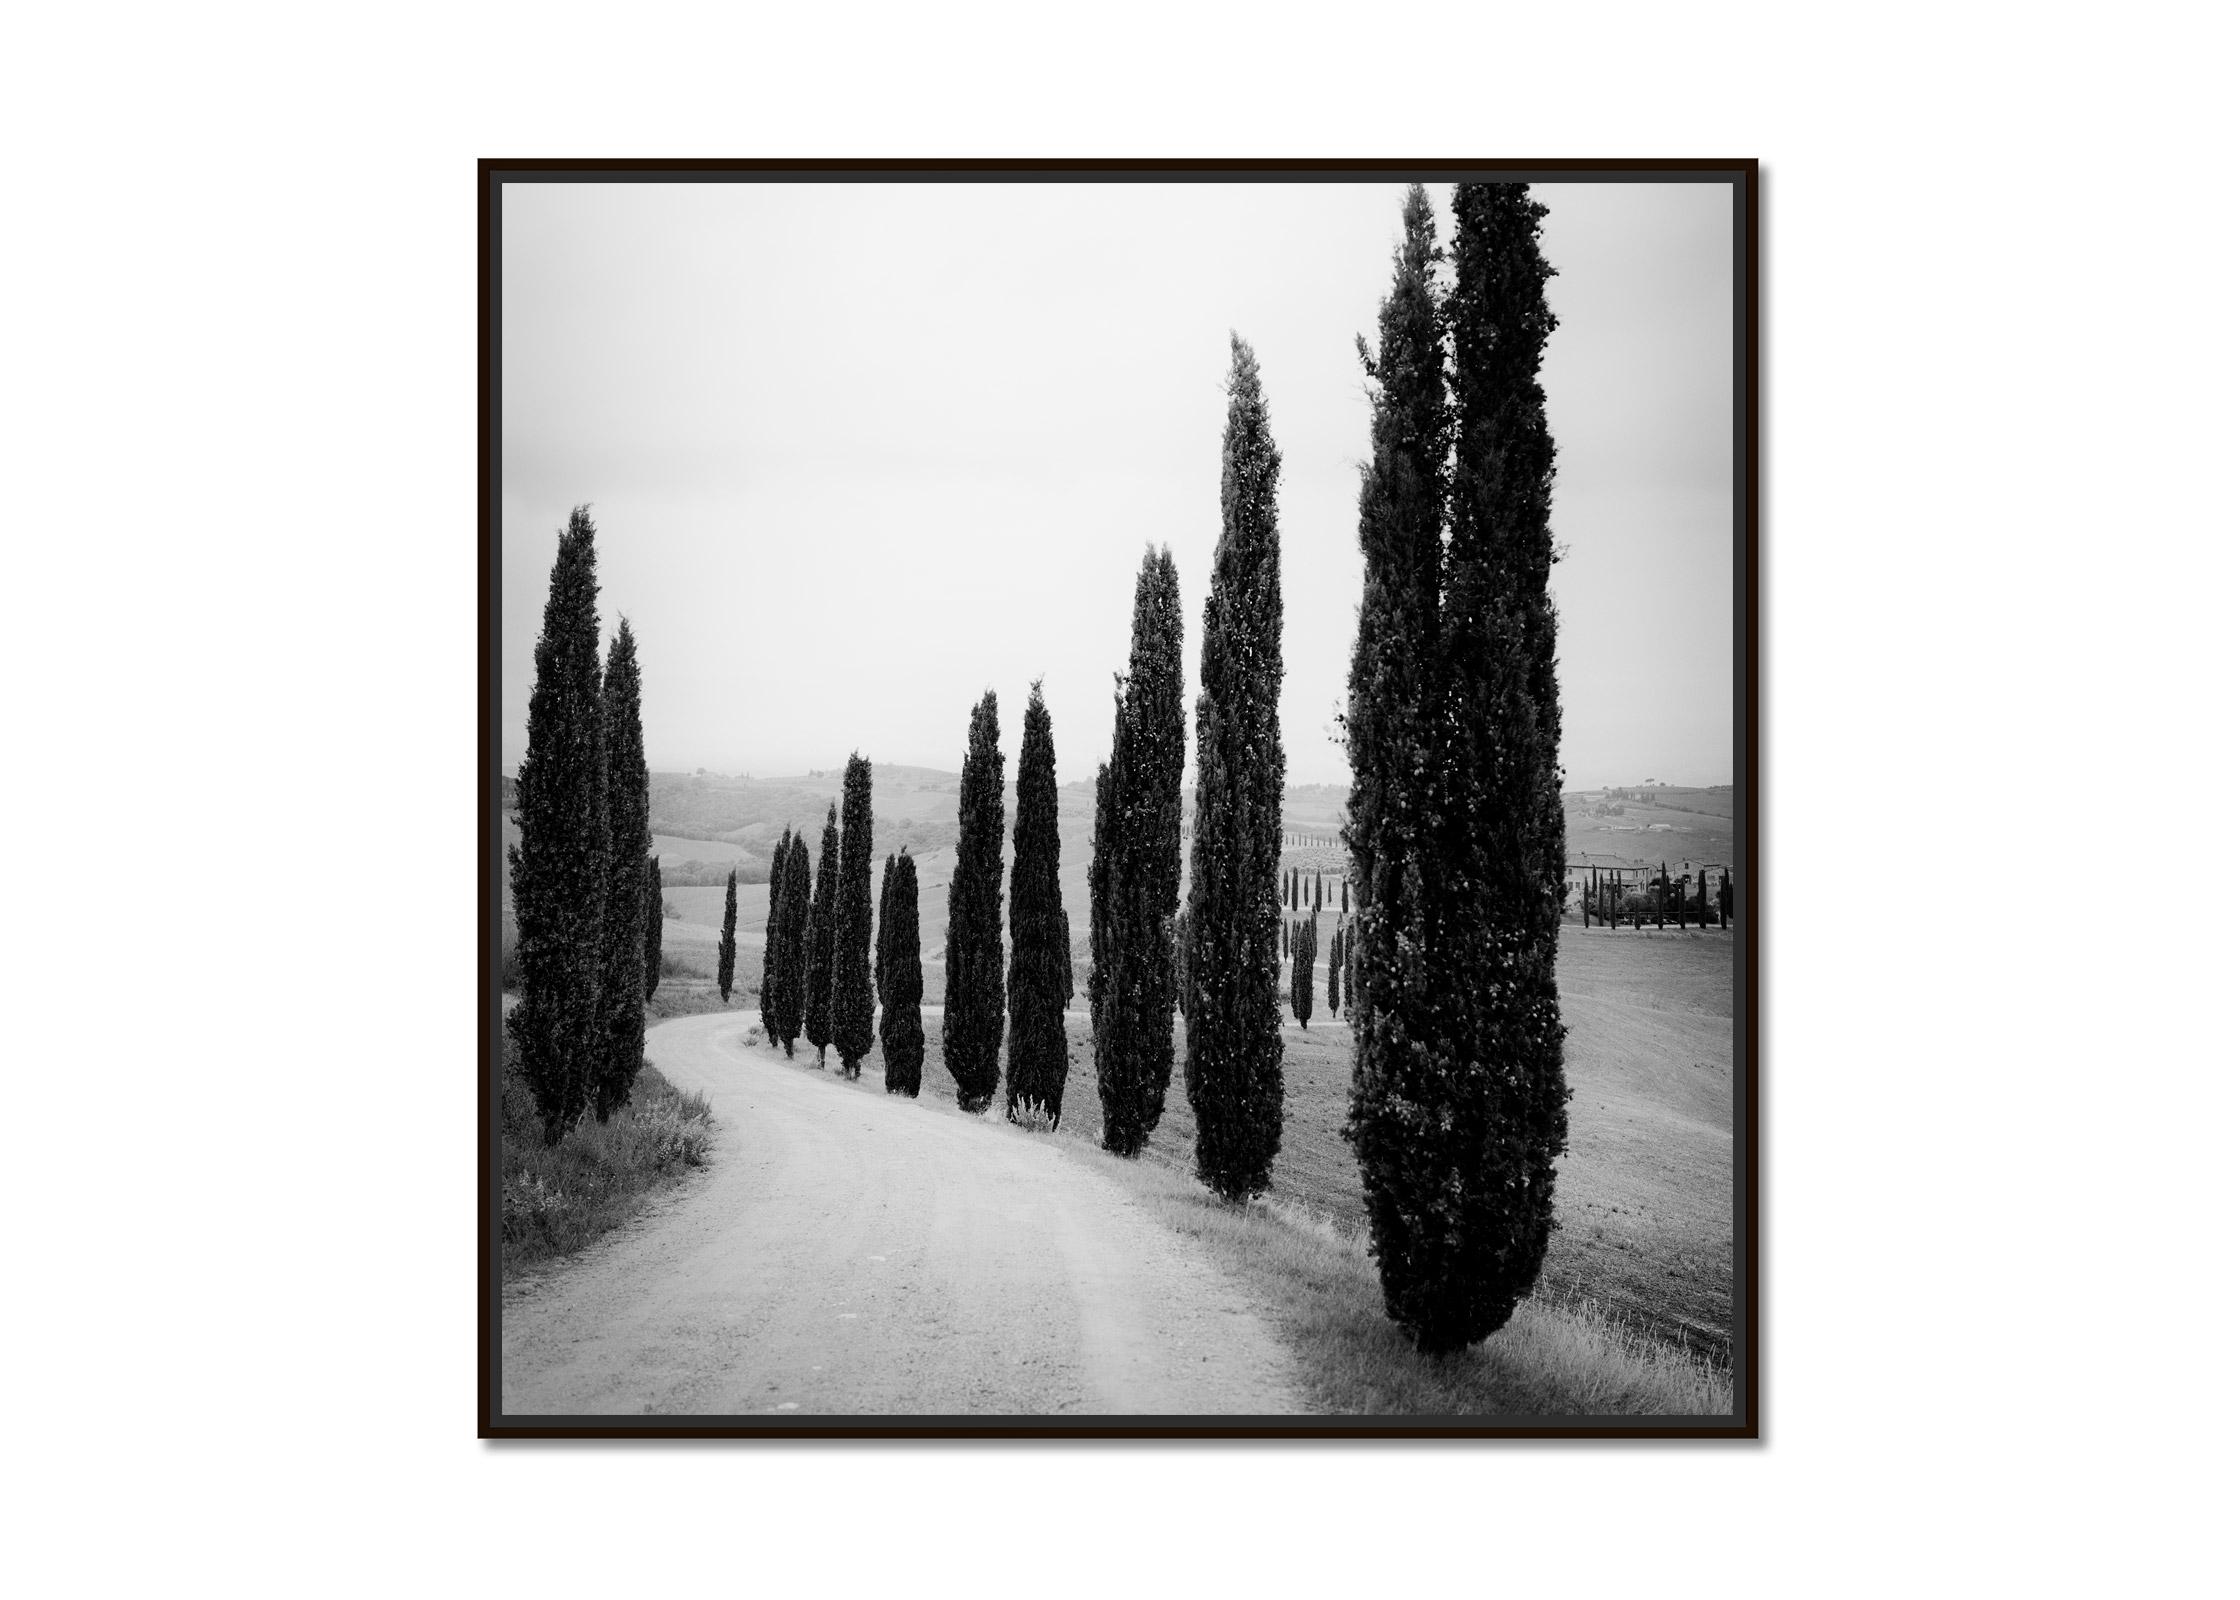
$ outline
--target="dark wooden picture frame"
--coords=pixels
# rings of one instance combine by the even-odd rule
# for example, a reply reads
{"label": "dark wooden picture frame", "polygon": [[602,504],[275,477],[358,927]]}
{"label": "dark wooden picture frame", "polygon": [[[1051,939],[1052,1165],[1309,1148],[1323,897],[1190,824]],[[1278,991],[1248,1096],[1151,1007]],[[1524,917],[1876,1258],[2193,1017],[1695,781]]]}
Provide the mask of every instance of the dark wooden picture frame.
{"label": "dark wooden picture frame", "polygon": [[[478,1436],[485,1439],[604,1438],[1550,1438],[1752,1440],[1761,1436],[1763,1353],[1761,1090],[1762,810],[1760,751],[1759,171],[1756,160],[1091,160],[485,160],[477,170],[478,733],[475,753],[478,851],[477,1281],[475,1290]],[[503,1048],[498,935],[504,869],[499,774],[502,193],[508,183],[960,181],[1206,182],[1535,180],[1727,183],[1734,187],[1733,358],[1733,621],[1736,892],[1732,1373],[1735,1413],[1719,1417],[1284,1416],[1280,1417],[941,1417],[509,1417],[501,1412],[498,1077]]]}

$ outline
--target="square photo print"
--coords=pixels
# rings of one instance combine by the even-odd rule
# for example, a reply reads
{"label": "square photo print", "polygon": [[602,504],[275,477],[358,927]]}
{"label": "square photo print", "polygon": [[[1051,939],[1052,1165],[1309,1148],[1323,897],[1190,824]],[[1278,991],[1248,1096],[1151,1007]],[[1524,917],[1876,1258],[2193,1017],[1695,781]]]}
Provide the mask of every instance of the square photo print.
{"label": "square photo print", "polygon": [[1372,1435],[1758,1436],[1756,163],[561,163],[481,164],[479,1431],[483,1436]]}

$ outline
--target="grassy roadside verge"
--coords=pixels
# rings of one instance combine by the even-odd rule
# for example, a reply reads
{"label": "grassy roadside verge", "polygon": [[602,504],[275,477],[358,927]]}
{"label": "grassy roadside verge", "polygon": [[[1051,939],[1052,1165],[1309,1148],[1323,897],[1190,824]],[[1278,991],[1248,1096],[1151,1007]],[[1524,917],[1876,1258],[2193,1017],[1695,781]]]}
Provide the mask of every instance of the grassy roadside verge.
{"label": "grassy roadside verge", "polygon": [[713,1131],[704,1096],[680,1094],[650,1063],[639,1073],[630,1104],[603,1125],[588,1119],[554,1146],[544,1146],[533,1102],[510,1038],[501,1075],[501,1279],[509,1281],[528,1269],[577,1251],[631,1218],[656,1190],[678,1181],[704,1161]]}
{"label": "grassy roadside verge", "polygon": [[1375,1267],[1363,1237],[1326,1219],[1279,1202],[1230,1206],[1161,1163],[1116,1161],[1080,1141],[1058,1139],[1061,1149],[1118,1182],[1167,1227],[1200,1243],[1249,1295],[1294,1356],[1313,1411],[1335,1414],[1480,1416],[1727,1415],[1734,1405],[1729,1373],[1626,1326],[1592,1302],[1551,1300],[1545,1285],[1502,1330],[1472,1349],[1444,1359],[1418,1355],[1385,1315]]}

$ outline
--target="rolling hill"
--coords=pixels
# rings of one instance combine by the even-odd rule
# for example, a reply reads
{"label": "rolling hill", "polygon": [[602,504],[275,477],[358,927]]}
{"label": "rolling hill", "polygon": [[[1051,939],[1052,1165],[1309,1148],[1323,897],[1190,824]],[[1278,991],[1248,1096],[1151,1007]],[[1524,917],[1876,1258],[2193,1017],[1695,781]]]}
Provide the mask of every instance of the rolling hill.
{"label": "rolling hill", "polygon": [[[738,870],[741,972],[759,972],[770,851],[789,823],[810,832],[812,862],[826,807],[839,799],[842,773],[837,771],[753,779],[706,773],[655,773],[651,779],[651,808],[667,903],[679,913],[665,928],[680,954],[704,947],[711,965],[727,870]],[[1576,792],[1564,796],[1570,857],[1610,865],[1717,866],[1734,862],[1733,790],[1647,786],[1636,789]],[[919,861],[921,941],[926,960],[938,969],[945,941],[948,885],[954,870],[958,774],[929,768],[873,764],[874,894],[880,860],[906,846]],[[1298,785],[1285,790],[1283,865],[1335,875],[1346,870],[1340,836],[1348,790],[1341,785]],[[1058,788],[1062,894],[1083,983],[1088,949],[1088,872],[1093,826],[1093,786],[1084,780]],[[1016,794],[1007,790],[1005,853],[1008,896],[1011,822],[1016,816]],[[938,971],[928,973],[928,999],[939,997]],[[504,839],[515,843],[519,831],[508,817]],[[1185,775],[1186,820],[1192,779]]]}

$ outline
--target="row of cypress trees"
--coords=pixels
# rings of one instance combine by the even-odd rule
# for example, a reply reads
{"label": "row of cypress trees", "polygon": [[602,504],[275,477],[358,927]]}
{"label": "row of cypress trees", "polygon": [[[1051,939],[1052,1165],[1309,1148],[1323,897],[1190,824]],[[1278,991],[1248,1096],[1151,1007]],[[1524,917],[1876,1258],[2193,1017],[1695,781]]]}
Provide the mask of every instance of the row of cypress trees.
{"label": "row of cypress trees", "polygon": [[[1355,1069],[1347,1132],[1359,1157],[1387,1311],[1426,1352],[1456,1349],[1501,1327],[1537,1278],[1553,1219],[1554,1164],[1568,1133],[1554,949],[1562,902],[1563,844],[1549,519],[1554,460],[1537,369],[1551,330],[1538,205],[1523,184],[1457,185],[1452,290],[1440,289],[1435,224],[1422,186],[1411,187],[1374,355],[1359,346],[1376,393],[1359,509],[1366,578],[1344,722],[1354,778],[1344,833],[1361,905],[1333,951],[1330,985],[1354,987]],[[1280,879],[1282,608],[1275,494],[1281,466],[1252,350],[1233,334],[1222,469],[1222,528],[1205,608],[1188,906],[1177,918],[1158,865],[1168,858],[1169,659],[1180,656],[1171,564],[1146,555],[1129,673],[1116,697],[1114,756],[1098,773],[1091,996],[1108,1148],[1133,1155],[1157,1124],[1172,1054],[1157,984],[1179,985],[1199,1178],[1229,1200],[1264,1191],[1281,1135],[1282,1073],[1276,978],[1288,942],[1301,1023],[1312,1010],[1316,923],[1301,922],[1287,940],[1266,890]],[[525,998],[510,1020],[552,1140],[589,1104],[602,1116],[625,1099],[642,1050],[643,1009],[615,1003],[632,966],[653,977],[644,929],[647,831],[634,647],[625,622],[600,677],[591,521],[579,507],[555,563],[522,778],[523,844],[513,855]],[[992,1103],[1009,999],[1006,1113],[1062,1112],[1071,949],[1058,893],[1054,754],[1048,711],[1035,684],[1022,740],[1007,983],[1001,929],[1004,781],[992,690],[971,716],[947,941],[943,1050],[967,1112]],[[870,1043],[869,764],[850,758],[846,840],[829,812],[812,895],[803,840],[792,838],[773,897],[765,1012],[790,1054],[796,1026],[854,1076]],[[882,943],[880,1000],[903,981]],[[882,885],[882,902],[902,892],[899,862]]]}
{"label": "row of cypress trees", "polygon": [[[903,946],[890,946],[883,918],[876,991],[871,956],[871,763],[863,755],[849,755],[839,803],[827,808],[812,888],[808,842],[788,826],[771,855],[771,905],[762,943],[762,1030],[791,1056],[795,1040],[806,1037],[818,1053],[820,1070],[831,1046],[839,1046],[841,1078],[858,1078],[879,1032],[876,1006],[885,1002],[889,980],[902,985]],[[916,866],[905,856],[912,940],[907,947],[912,973],[916,973]],[[896,892],[896,858],[889,856],[879,894],[884,911]],[[908,1094],[916,1094],[916,1067],[907,1070]],[[897,1087],[895,1065],[889,1062],[888,1087]],[[916,997],[912,997],[909,1026],[916,1026]],[[923,976],[906,980],[923,994]],[[733,913],[726,902],[726,942]]]}
{"label": "row of cypress trees", "polygon": [[[1387,1310],[1422,1349],[1450,1350],[1499,1328],[1536,1279],[1553,1220],[1553,1163],[1566,1138],[1563,1032],[1553,973],[1563,856],[1548,513],[1555,460],[1536,371],[1550,331],[1537,205],[1524,185],[1459,185],[1452,287],[1442,294],[1429,200],[1412,187],[1374,356],[1361,352],[1377,392],[1359,510],[1366,579],[1345,722],[1354,775],[1345,835],[1362,901],[1330,977],[1355,985],[1356,1065],[1347,1130],[1360,1159]],[[1199,1177],[1231,1200],[1265,1190],[1282,1128],[1281,1050],[1275,992],[1283,930],[1265,889],[1279,878],[1281,602],[1275,492],[1281,468],[1252,350],[1232,334],[1219,541],[1205,610],[1188,911],[1170,922],[1154,872],[1166,824],[1140,797],[1161,788],[1163,667],[1136,659],[1147,649],[1178,654],[1179,626],[1142,618],[1117,706],[1114,757],[1099,774],[1091,940],[1100,1090],[1113,1149],[1140,1150],[1164,1101],[1160,1054],[1142,1015],[1161,973],[1179,982]],[[614,1003],[629,969],[647,973],[644,779],[634,648],[625,623],[599,675],[591,525],[579,508],[556,560],[523,775],[524,843],[513,855],[525,999],[510,1021],[553,1139],[588,1105],[603,1115],[629,1093],[616,1046],[642,1045],[642,1009]],[[948,936],[944,1049],[968,1112],[991,1103],[1010,1000],[1006,1111],[1062,1111],[1071,950],[1057,893],[1054,760],[1048,712],[1035,685],[1022,744],[1007,983],[1001,937],[1003,772],[991,691],[974,711],[960,799],[960,838]],[[771,915],[779,968],[800,948],[800,993],[777,971],[765,1004],[790,1054],[793,1014],[821,1055],[835,1041],[851,1076],[870,1045],[869,769],[859,756],[849,763],[847,846],[829,812],[812,896],[802,840],[792,840]],[[1311,1011],[1315,923],[1291,935],[1297,1013]],[[1138,606],[1175,610],[1148,556]],[[609,791],[637,796],[610,813]]]}
{"label": "row of cypress trees", "polygon": [[805,838],[788,825],[775,851],[766,926],[764,966],[760,1003],[762,1024],[767,1037],[781,1044],[790,1059],[803,1028],[806,1014],[806,951],[810,903],[810,871]]}
{"label": "row of cypress trees", "polygon": [[[1310,919],[1286,924],[1283,951],[1284,959],[1294,964],[1291,1003],[1295,1013],[1300,1009],[1299,991],[1301,984],[1312,985],[1311,969],[1320,954],[1318,914]],[[1328,1006],[1334,1017],[1351,1008],[1349,957],[1353,946],[1345,921],[1341,920],[1333,929],[1331,953],[1327,964]],[[1303,1013],[1300,1018],[1303,1026],[1307,1018]]]}
{"label": "row of cypress trees", "polygon": [[[1284,884],[1284,895],[1289,911],[1308,909],[1318,912],[1324,907],[1324,893],[1323,876],[1319,871],[1312,873],[1311,881],[1300,867],[1289,868]],[[1341,895],[1344,888],[1341,880]]]}
{"label": "row of cypress trees", "polygon": [[1061,1118],[1069,1061],[1063,1014],[1074,993],[1070,928],[1060,895],[1060,851],[1053,729],[1039,679],[1031,685],[1022,734],[1009,906],[1011,944],[1006,972],[1003,927],[1004,758],[999,741],[997,695],[987,690],[972,712],[959,795],[959,834],[945,939],[943,1058],[956,1084],[959,1108],[974,1115],[987,1110],[1000,1086],[1010,1120],[1046,1116],[1054,1128]]}
{"label": "row of cypress trees", "polygon": [[1180,892],[1181,778],[1184,762],[1182,621],[1178,574],[1170,550],[1147,548],[1137,576],[1129,670],[1116,684],[1112,754],[1098,769],[1090,877],[1091,939],[1090,1000],[1104,1148],[1125,1157],[1138,1156],[1162,1116],[1173,1067],[1173,1019],[1178,997],[1173,926]]}
{"label": "row of cypress trees", "polygon": [[1423,1351],[1453,1351],[1502,1327],[1537,1279],[1553,1220],[1554,1159],[1565,1149],[1567,1117],[1555,959],[1564,863],[1549,520],[1554,458],[1537,371],[1554,319],[1546,303],[1539,206],[1522,183],[1457,185],[1452,290],[1441,292],[1433,211],[1420,184],[1406,195],[1392,287],[1379,312],[1377,352],[1359,347],[1374,388],[1371,441],[1359,505],[1365,579],[1344,724],[1354,776],[1345,834],[1359,896],[1354,1076],[1347,1130],[1358,1154],[1387,1312]]}
{"label": "row of cypress trees", "polygon": [[635,640],[627,619],[621,620],[601,670],[595,524],[581,505],[561,532],[536,651],[525,754],[517,782],[521,839],[507,851],[517,929],[520,1000],[506,1019],[548,1143],[557,1143],[588,1111],[602,1123],[627,1102],[643,1060],[644,1006],[659,975],[658,867],[648,870],[651,837]]}
{"label": "row of cypress trees", "polygon": [[1200,1180],[1230,1201],[1265,1191],[1281,1136],[1282,1082],[1277,977],[1288,944],[1269,889],[1278,885],[1284,760],[1277,713],[1281,684],[1281,557],[1275,498],[1282,460],[1272,438],[1257,360],[1246,342],[1232,333],[1222,457],[1222,523],[1205,610],[1196,721],[1198,768],[1191,829],[1189,899],[1179,910],[1182,829],[1180,779],[1184,761],[1179,584],[1170,552],[1147,550],[1138,576],[1128,672],[1117,681],[1112,757],[1098,769],[1091,868],[1091,1006],[1105,1148],[1128,1158],[1139,1155],[1161,1118],[1172,1071],[1172,1016],[1179,999],[1185,1030],[1185,1086],[1196,1124],[1195,1165]]}

